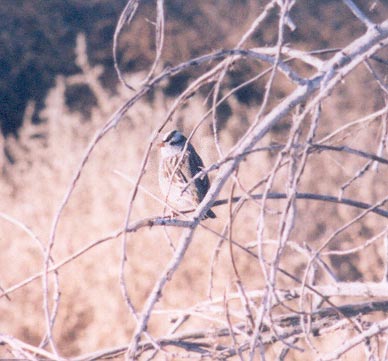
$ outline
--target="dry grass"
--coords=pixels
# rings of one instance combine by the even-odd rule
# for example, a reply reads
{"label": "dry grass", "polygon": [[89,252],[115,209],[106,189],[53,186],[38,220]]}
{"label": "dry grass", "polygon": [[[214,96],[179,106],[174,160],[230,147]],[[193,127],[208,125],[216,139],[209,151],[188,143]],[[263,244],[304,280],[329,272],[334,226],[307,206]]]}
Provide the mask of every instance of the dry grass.
{"label": "dry grass", "polygon": [[[3,178],[6,190],[3,195],[3,210],[9,215],[29,226],[40,239],[47,240],[53,217],[90,138],[102,124],[107,114],[101,112],[101,106],[93,109],[93,117],[86,119],[80,114],[72,113],[64,103],[66,88],[73,80],[60,77],[48,97],[43,115],[47,122],[37,126],[27,122],[21,131],[18,143],[12,138],[6,139],[7,146],[16,161],[14,165],[6,167]],[[164,117],[168,104],[164,104],[160,93],[156,93],[155,98],[151,103],[143,102],[135,107],[124,121],[102,141],[87,164],[74,194],[61,219],[53,253],[54,260],[60,261],[92,241],[111,233],[123,225],[127,202],[132,186],[114,172],[118,170],[133,178],[137,175],[138,168],[152,130]],[[123,302],[118,282],[121,244],[118,238],[95,248],[60,270],[61,305],[54,334],[60,341],[58,345],[63,354],[68,356],[110,346],[127,342],[133,328],[133,321]],[[138,231],[129,241],[127,275],[131,295],[136,306],[140,307],[159,274],[172,254],[167,238],[161,228]],[[207,232],[199,232],[185,261],[164,296],[161,304],[165,307],[188,307],[206,298],[210,261],[216,242]],[[35,343],[43,336],[42,283],[38,280],[11,294],[12,302],[3,300],[2,311],[9,316],[1,319],[1,328],[29,343]],[[1,233],[1,273],[7,275],[0,285],[5,289],[42,269],[42,255],[37,244],[16,226],[2,220]],[[163,214],[163,206],[145,194],[140,193],[134,211],[134,219]],[[188,131],[205,112],[204,99],[193,99],[179,115],[184,121],[183,130]],[[210,130],[203,129],[201,141],[193,140],[207,165],[216,160]],[[227,285],[231,288],[231,274],[226,255],[222,255],[217,272],[217,293]],[[157,180],[157,153],[153,152],[151,162],[143,183],[152,192],[160,195]],[[106,98],[106,107],[112,109],[124,99],[121,93]],[[162,335],[166,326],[157,321],[152,329]],[[180,232],[166,229],[175,244]],[[216,211],[219,218],[225,217],[225,210],[221,209]],[[233,142],[225,133],[225,143],[230,146]],[[250,267],[247,259],[243,262],[248,271]],[[230,123],[237,123],[239,118],[235,117]],[[20,315],[30,315],[21,319]]]}
{"label": "dry grass", "polygon": [[[127,100],[129,91],[119,84],[115,94],[109,94],[100,83],[98,68],[89,68],[85,48],[81,38],[78,47],[78,64],[82,71],[78,76],[68,78],[60,77],[46,99],[46,106],[41,115],[46,121],[38,126],[31,123],[31,107],[27,109],[24,126],[17,141],[12,138],[2,140],[15,164],[2,160],[0,236],[0,286],[6,290],[43,269],[44,259],[38,239],[47,244],[55,215],[93,135],[99,131],[111,114]],[[56,263],[67,258],[93,241],[110,235],[123,227],[133,186],[115,172],[120,171],[135,180],[152,135],[164,120],[173,103],[157,87],[149,98],[138,101],[113,130],[106,134],[93,151],[60,218],[51,255]],[[62,357],[76,356],[108,347],[128,344],[137,325],[124,301],[120,284],[122,237],[117,237],[100,243],[59,269],[60,301],[52,336]],[[337,231],[361,212],[357,208],[309,200],[297,200],[297,214],[277,266],[302,280],[311,259],[307,249],[317,250],[329,237],[334,240],[319,254],[340,282],[358,281],[362,284],[382,281],[387,262],[384,242],[386,219],[370,213],[341,232]],[[159,312],[152,316],[146,330],[156,339],[166,334],[171,326],[170,317],[208,299],[209,287],[213,297],[233,297],[238,279],[232,265],[229,243],[224,241],[217,259],[213,259],[220,237],[199,226],[189,248],[172,279],[168,282],[156,307]],[[183,231],[179,227],[143,227],[128,236],[124,276],[131,299],[137,310],[142,310],[145,301],[174,253],[169,242],[177,246]],[[322,112],[315,138],[315,143],[345,125],[384,107],[385,96],[369,72],[360,66],[322,102]],[[42,282],[39,278],[0,299],[0,330],[32,345],[38,345],[46,333]],[[324,151],[311,154],[301,175],[298,191],[337,196],[342,186],[358,172],[368,160],[345,152]],[[273,169],[279,150],[251,153],[239,166],[235,195],[240,195],[269,175],[275,175],[271,192],[286,192],[291,170],[286,163],[277,172]],[[346,129],[324,144],[346,146],[376,154],[387,118],[385,114]],[[344,191],[343,197],[373,204],[386,197],[387,166],[381,163],[377,171],[371,166]],[[234,146],[255,118],[259,104],[242,105],[233,95],[227,102],[232,111],[219,134],[221,148],[226,152]],[[312,358],[332,351],[357,334],[355,326],[334,330],[319,338],[310,335],[296,344],[306,351],[291,350],[288,359]],[[263,202],[248,201],[233,221],[232,239],[244,247],[254,244],[253,252],[257,254],[257,226]],[[278,246],[286,200],[267,200],[265,204],[265,224],[263,240],[263,259],[273,260]],[[245,291],[264,290],[267,285],[260,262],[243,250],[233,247],[234,260]],[[178,127],[188,135],[212,105],[201,94],[196,94],[181,106],[165,129]],[[77,84],[89,86],[97,102],[89,117],[71,111],[66,104],[66,90]],[[216,330],[227,311],[226,304],[220,302],[218,312],[211,307],[201,310],[178,331],[198,329]],[[191,140],[208,166],[217,161],[218,157],[211,130],[211,117],[208,117]],[[132,212],[131,221],[163,214],[163,206],[140,190]],[[259,147],[286,143],[291,133],[292,113],[260,140]],[[157,183],[157,153],[153,149],[141,186],[160,196]],[[215,208],[217,220],[205,220],[203,225],[220,234],[228,222],[228,204]],[[366,359],[363,349],[381,356],[383,351],[376,351],[375,346],[387,341],[383,332],[380,339],[372,339],[372,351],[365,345],[348,351],[347,358]],[[310,285],[322,286],[336,284],[322,267],[315,265],[318,269]],[[280,273],[276,279],[278,291],[299,287],[299,283]],[[273,88],[288,94],[293,88],[285,78],[277,77]],[[230,300],[231,324],[241,317],[240,301]],[[284,346],[281,341],[265,350],[268,359],[276,359]],[[360,298],[338,296],[329,299],[338,306],[354,302]],[[131,85],[139,89],[145,73],[130,74]],[[219,195],[220,200],[229,196],[234,179],[230,177]],[[281,316],[290,312],[283,304],[272,309],[271,317]],[[306,139],[311,117],[300,128],[300,144]],[[347,250],[358,246],[360,250],[344,255],[324,253],[335,250]],[[371,323],[384,320],[386,316],[382,313],[360,321]],[[290,307],[305,311],[299,300],[284,303]],[[0,357],[11,357],[10,347],[0,347]],[[281,101],[275,95],[267,105],[271,110]],[[263,299],[255,297],[250,305],[258,310]],[[268,182],[263,182],[253,193],[263,193]],[[224,340],[214,336],[211,340],[214,346]],[[287,163],[293,159],[291,150],[283,161]],[[37,239],[23,229],[23,225],[29,227]],[[50,277],[49,292],[52,297],[54,286]],[[182,350],[172,348],[180,360]],[[370,245],[367,241],[382,232]],[[363,297],[364,302],[379,299]],[[217,172],[211,172],[210,177],[214,179]]]}

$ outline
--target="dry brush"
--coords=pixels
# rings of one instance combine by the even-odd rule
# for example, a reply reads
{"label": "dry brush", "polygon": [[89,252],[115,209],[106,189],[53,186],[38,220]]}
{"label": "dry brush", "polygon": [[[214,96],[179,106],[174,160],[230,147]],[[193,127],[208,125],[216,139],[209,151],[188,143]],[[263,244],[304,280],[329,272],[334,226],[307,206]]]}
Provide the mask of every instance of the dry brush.
{"label": "dry brush", "polygon": [[[351,0],[342,2],[365,31],[340,48],[301,50],[286,41],[287,34],[302,25],[293,19],[294,1],[268,1],[233,47],[197,56],[182,63],[162,67],[166,17],[164,0],[156,1],[155,41],[156,49],[155,61],[136,83],[130,75],[121,73],[116,53],[121,32],[134,18],[142,2],[129,0],[119,20],[114,38],[115,66],[122,84],[121,93],[109,102],[98,80],[101,72],[88,64],[84,39],[80,36],[78,46],[78,64],[84,76],[58,80],[57,89],[79,82],[86,82],[96,95],[99,113],[94,115],[98,122],[86,126],[97,131],[89,143],[80,145],[81,159],[56,168],[70,178],[60,200],[55,192],[57,206],[45,237],[39,236],[29,227],[3,210],[0,218],[25,234],[39,246],[42,261],[36,272],[13,284],[2,287],[1,301],[7,304],[9,298],[38,279],[42,281],[40,292],[44,313],[40,343],[32,345],[9,333],[0,335],[0,340],[14,356],[30,359],[70,359],[79,361],[117,357],[131,359],[229,359],[250,360],[315,358],[321,360],[336,360],[346,355],[371,360],[386,359],[388,352],[387,321],[388,271],[388,248],[386,170],[387,115],[386,50],[388,43],[388,21],[374,22]],[[119,304],[124,322],[108,322],[105,341],[111,347],[70,355],[66,353],[57,327],[63,306],[62,293],[67,268],[85,258],[105,269],[104,248],[96,259],[90,253],[114,241],[117,262],[108,265],[116,271],[114,302]],[[79,244],[58,262],[57,252],[62,231],[71,236],[61,224],[73,211],[76,215],[83,202],[75,203],[85,178],[108,177],[106,170],[90,166],[106,143],[120,164],[125,157],[114,153],[128,144],[127,134],[130,142],[141,139],[142,153],[132,156],[130,172],[110,168],[115,178],[113,189],[129,187],[128,201],[119,200],[122,218],[115,217],[117,228],[110,232],[93,234],[92,241]],[[205,154],[208,166],[198,176],[208,173],[212,180],[211,188],[197,210],[171,219],[162,213],[169,206],[153,187],[155,145],[161,133],[170,128],[171,123],[185,131]],[[158,108],[158,115],[144,109],[144,98],[151,94],[163,105],[158,89],[167,79],[195,68],[195,77],[172,103]],[[236,92],[254,82],[264,82],[262,99],[247,110],[233,103]],[[269,47],[248,46],[253,36],[275,13],[277,17],[277,42]],[[258,71],[254,76],[230,86],[228,75],[246,63]],[[226,124],[220,124],[219,111],[226,102],[236,112]],[[120,344],[107,337],[112,329],[123,329]],[[200,221],[211,206],[217,214],[217,220]],[[153,269],[146,282],[140,278],[142,264]],[[89,188],[94,200],[103,198],[99,190]],[[135,250],[148,237],[156,242]],[[275,89],[284,88],[282,99],[275,99]],[[365,101],[365,113],[356,112],[360,101]],[[154,208],[161,210],[157,216],[145,215]],[[78,122],[73,128],[63,125],[70,132],[77,133]],[[92,289],[95,284],[86,281],[84,287]],[[346,104],[342,103],[344,93],[349,94]],[[202,97],[203,90],[209,93],[205,102]],[[336,115],[336,106],[346,108]],[[143,119],[152,119],[145,127]],[[238,117],[247,116],[245,124]],[[152,199],[152,206],[143,206]]]}

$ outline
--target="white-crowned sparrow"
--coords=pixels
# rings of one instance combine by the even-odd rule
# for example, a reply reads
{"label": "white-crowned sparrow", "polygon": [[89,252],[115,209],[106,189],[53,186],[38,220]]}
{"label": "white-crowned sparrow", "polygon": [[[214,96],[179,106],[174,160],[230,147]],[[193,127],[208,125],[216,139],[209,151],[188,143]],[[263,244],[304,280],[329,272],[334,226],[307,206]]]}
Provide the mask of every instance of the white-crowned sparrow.
{"label": "white-crowned sparrow", "polygon": [[[210,186],[209,178],[206,174],[191,181],[194,176],[204,168],[203,162],[192,145],[188,142],[183,158],[182,153],[187,142],[187,138],[183,134],[176,130],[172,130],[164,135],[162,142],[160,145],[161,150],[161,154],[159,170],[159,182],[161,190],[169,204],[176,206],[179,210],[190,209],[195,209],[204,198]],[[212,210],[208,210],[204,218],[215,218],[216,216]]]}

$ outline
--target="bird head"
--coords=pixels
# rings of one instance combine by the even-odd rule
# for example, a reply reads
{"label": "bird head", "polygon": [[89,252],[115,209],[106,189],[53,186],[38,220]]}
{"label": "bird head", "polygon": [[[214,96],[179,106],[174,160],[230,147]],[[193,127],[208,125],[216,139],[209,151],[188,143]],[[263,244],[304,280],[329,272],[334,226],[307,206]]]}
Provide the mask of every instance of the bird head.
{"label": "bird head", "polygon": [[162,158],[163,157],[168,157],[173,156],[179,153],[183,150],[186,143],[187,139],[183,134],[176,130],[172,130],[164,135],[162,141],[159,145],[161,149]]}

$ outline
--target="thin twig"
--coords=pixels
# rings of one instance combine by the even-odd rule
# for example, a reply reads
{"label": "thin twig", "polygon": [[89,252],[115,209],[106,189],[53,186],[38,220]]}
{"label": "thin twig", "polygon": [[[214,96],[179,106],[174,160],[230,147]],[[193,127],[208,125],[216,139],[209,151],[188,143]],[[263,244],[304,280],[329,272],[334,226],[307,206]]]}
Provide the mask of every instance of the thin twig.
{"label": "thin twig", "polygon": [[139,4],[139,0],[128,0],[128,1],[121,14],[116,27],[113,37],[113,57],[115,69],[119,78],[119,79],[124,86],[131,90],[134,90],[134,88],[126,82],[126,81],[119,66],[117,57],[118,51],[118,42],[119,36],[122,30],[125,25],[130,23],[135,15]]}

